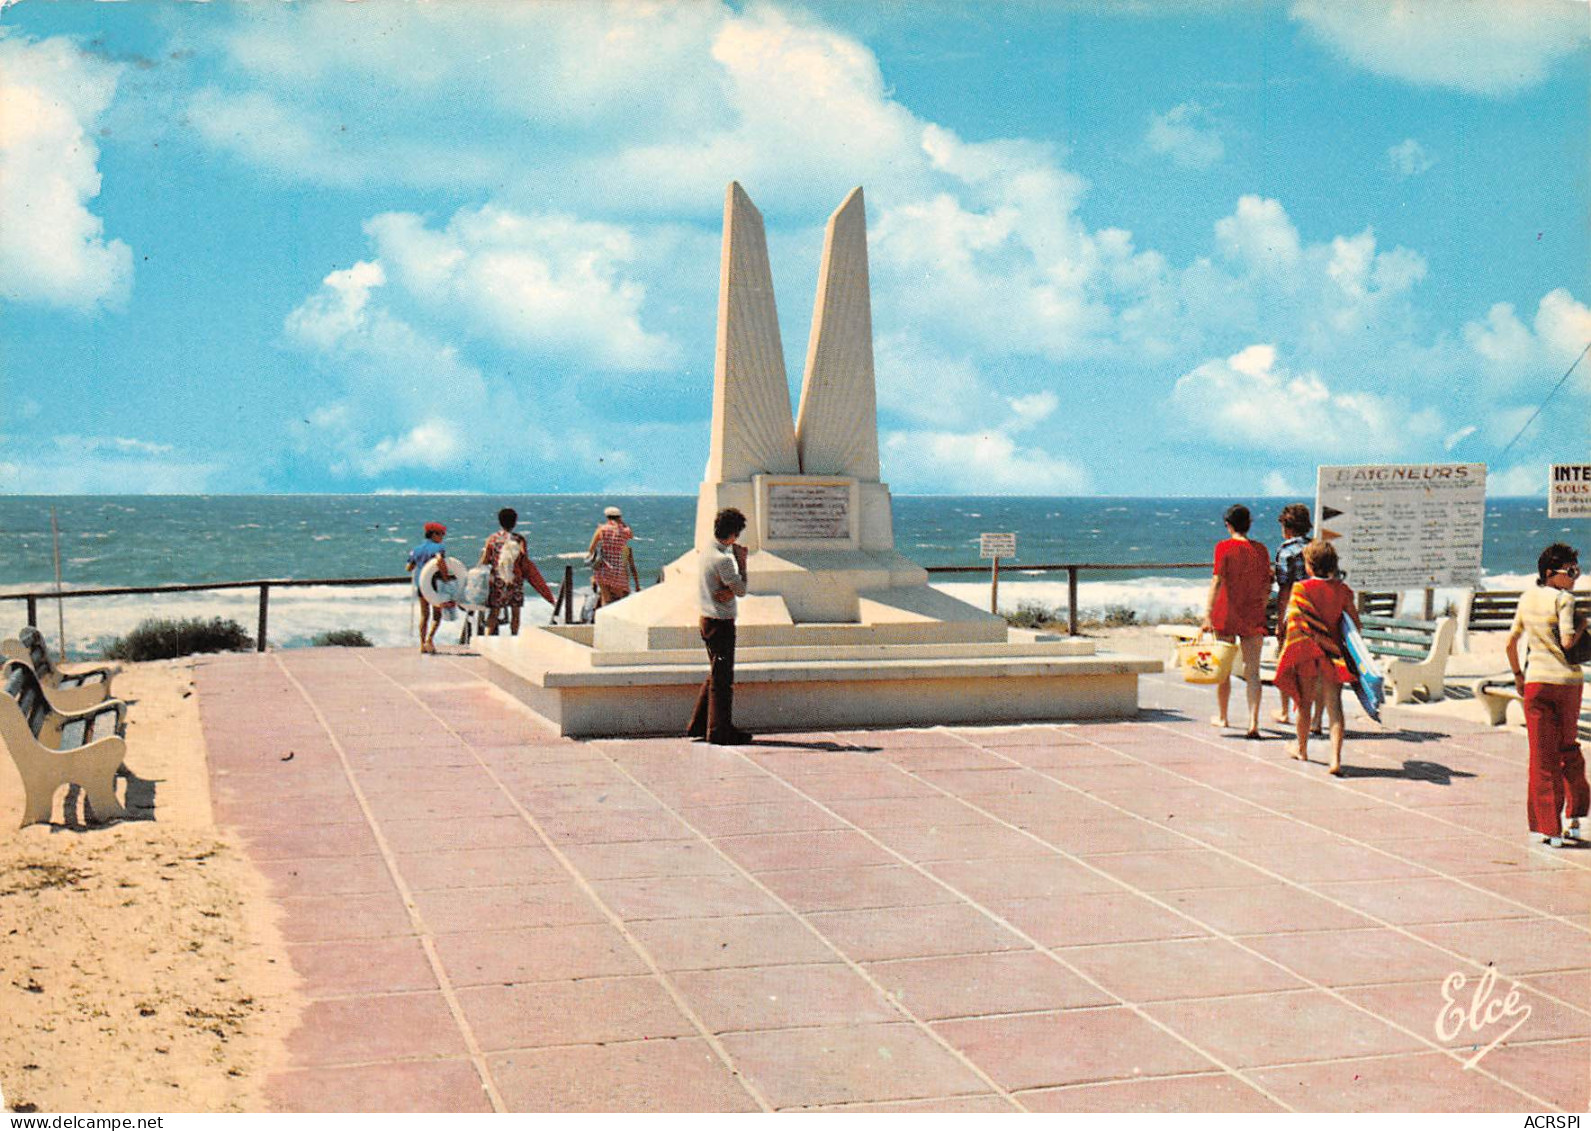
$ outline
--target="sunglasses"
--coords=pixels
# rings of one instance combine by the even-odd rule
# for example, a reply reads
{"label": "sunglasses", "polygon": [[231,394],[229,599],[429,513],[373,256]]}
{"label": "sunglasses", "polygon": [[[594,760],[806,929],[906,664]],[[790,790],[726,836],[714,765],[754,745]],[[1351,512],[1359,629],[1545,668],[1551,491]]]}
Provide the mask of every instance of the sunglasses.
{"label": "sunglasses", "polygon": [[1570,566],[1570,567],[1551,570],[1550,573],[1560,573],[1572,578],[1577,578],[1581,576],[1581,569],[1577,566]]}

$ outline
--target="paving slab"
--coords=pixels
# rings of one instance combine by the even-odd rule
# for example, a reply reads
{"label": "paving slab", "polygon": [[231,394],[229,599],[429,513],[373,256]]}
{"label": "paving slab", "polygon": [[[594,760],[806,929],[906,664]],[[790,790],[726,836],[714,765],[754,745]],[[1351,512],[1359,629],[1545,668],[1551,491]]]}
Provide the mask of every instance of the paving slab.
{"label": "paving slab", "polygon": [[[196,680],[218,814],[265,876],[308,1006],[266,1095],[277,1110],[910,1111],[1585,1110],[1591,1103],[1591,853],[1533,848],[1523,830],[1524,737],[1421,709],[1389,708],[1386,730],[1351,729],[1343,780],[1288,759],[1280,730],[1255,743],[1208,726],[1209,690],[1146,677],[1136,721],[770,736],[735,750],[673,739],[571,742],[487,682],[479,656],[374,649],[216,657],[199,664]],[[1531,1012],[1468,1070],[1463,1065],[1498,1032],[1437,1032],[1456,973],[1472,991],[1488,966]]]}

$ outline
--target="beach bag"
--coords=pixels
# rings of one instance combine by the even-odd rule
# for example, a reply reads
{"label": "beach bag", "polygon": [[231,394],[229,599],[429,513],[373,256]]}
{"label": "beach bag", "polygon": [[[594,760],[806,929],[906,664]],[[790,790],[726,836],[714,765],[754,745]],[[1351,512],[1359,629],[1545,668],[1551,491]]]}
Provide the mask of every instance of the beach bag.
{"label": "beach bag", "polygon": [[1229,678],[1239,647],[1235,642],[1223,642],[1208,634],[1201,634],[1198,638],[1177,645],[1177,664],[1182,670],[1184,680],[1189,683],[1200,684],[1215,684]]}
{"label": "beach bag", "polygon": [[467,572],[463,603],[472,606],[487,606],[489,598],[492,571],[490,566],[478,565]]}
{"label": "beach bag", "polygon": [[524,548],[517,538],[508,538],[499,550],[496,566],[496,576],[505,586],[518,584]]}
{"label": "beach bag", "polygon": [[1567,663],[1572,666],[1583,666],[1591,664],[1591,631],[1587,631],[1574,646],[1564,651],[1564,656]]}

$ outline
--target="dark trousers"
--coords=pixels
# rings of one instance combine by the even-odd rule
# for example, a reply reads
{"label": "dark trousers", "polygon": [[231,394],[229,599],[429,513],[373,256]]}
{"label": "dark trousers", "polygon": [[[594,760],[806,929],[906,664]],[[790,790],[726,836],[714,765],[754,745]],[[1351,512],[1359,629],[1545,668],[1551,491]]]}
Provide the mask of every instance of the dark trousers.
{"label": "dark trousers", "polygon": [[1591,804],[1583,755],[1577,739],[1578,716],[1584,688],[1582,684],[1565,685],[1526,683],[1523,695],[1529,745],[1527,809],[1530,830],[1540,835],[1559,836],[1566,807],[1568,817],[1585,817]]}
{"label": "dark trousers", "polygon": [[735,728],[732,721],[734,665],[736,633],[735,620],[702,617],[700,621],[700,633],[706,647],[710,664],[710,673],[701,688],[686,734],[692,737],[706,737],[711,741],[728,737]]}

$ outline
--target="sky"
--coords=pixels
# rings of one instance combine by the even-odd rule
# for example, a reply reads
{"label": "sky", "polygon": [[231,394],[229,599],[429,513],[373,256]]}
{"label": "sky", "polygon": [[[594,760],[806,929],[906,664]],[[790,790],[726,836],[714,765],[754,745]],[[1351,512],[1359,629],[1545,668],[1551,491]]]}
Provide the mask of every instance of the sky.
{"label": "sky", "polygon": [[883,478],[897,494],[1311,495],[1318,464],[1485,461],[1491,494],[1541,494],[1549,462],[1591,460],[1591,357],[1556,387],[1591,337],[1591,7],[1583,0],[1366,0],[1067,2],[404,3],[0,1],[0,492],[15,494],[335,492],[695,492],[707,457],[724,191],[738,180],[765,216],[792,401],[798,399],[826,217],[857,184],[866,195]]}

